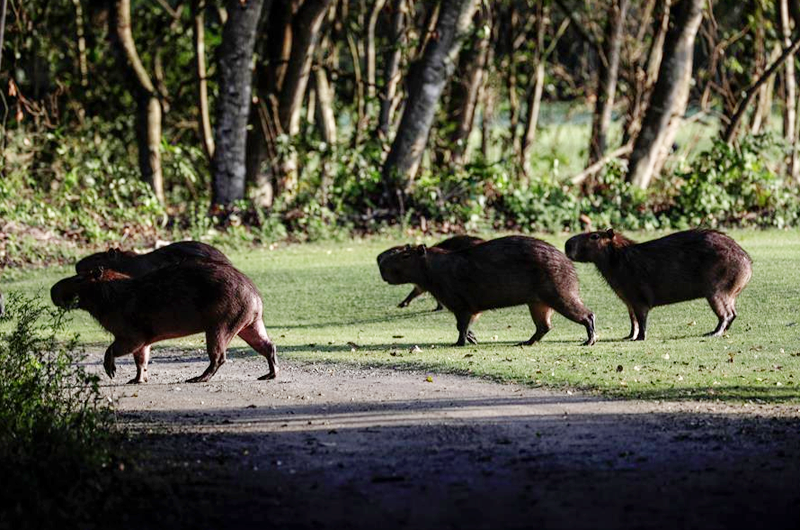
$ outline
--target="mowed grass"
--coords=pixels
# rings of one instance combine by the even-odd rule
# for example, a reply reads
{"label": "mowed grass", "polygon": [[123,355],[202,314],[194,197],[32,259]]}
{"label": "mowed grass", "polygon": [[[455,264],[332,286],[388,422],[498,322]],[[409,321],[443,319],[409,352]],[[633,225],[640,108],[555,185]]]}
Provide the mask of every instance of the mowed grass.
{"label": "mowed grass", "polygon": [[[628,312],[590,264],[577,264],[583,300],[597,315],[599,342],[593,347],[580,346],[586,337],[584,327],[555,314],[554,329],[538,344],[521,348],[515,344],[530,337],[535,329],[525,305],[484,313],[473,328],[481,344],[460,348],[452,346],[457,336],[454,317],[447,311],[432,313],[436,301],[426,294],[404,309],[395,307],[410,292],[410,286],[391,286],[382,282],[374,258],[383,249],[405,241],[384,238],[289,246],[232,253],[232,260],[258,283],[265,301],[265,325],[278,346],[278,357],[373,366],[422,369],[430,373],[434,386],[437,372],[458,373],[537,386],[594,391],[615,396],[654,399],[711,399],[768,402],[800,402],[800,231],[735,231],[730,233],[753,256],[754,277],[737,302],[739,315],[727,337],[709,338],[701,336],[715,327],[717,319],[704,299],[655,309],[650,313],[647,342],[621,341],[629,329]],[[4,282],[3,290],[48,295],[49,286],[71,271],[64,267],[15,273],[14,281]],[[105,348],[112,338],[84,312],[76,310],[72,327],[90,347]],[[238,338],[231,346],[232,362],[264,362]],[[161,345],[196,350],[204,347],[204,336],[200,335],[166,342]],[[561,249],[568,235],[542,236]],[[629,234],[642,240],[658,237],[658,233]],[[216,377],[224,377],[224,366]]]}

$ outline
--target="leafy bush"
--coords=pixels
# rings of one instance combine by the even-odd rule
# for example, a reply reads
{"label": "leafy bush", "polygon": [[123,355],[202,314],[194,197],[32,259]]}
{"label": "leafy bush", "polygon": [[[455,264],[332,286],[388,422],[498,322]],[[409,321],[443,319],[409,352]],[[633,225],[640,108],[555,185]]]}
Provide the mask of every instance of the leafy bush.
{"label": "leafy bush", "polygon": [[7,315],[1,320],[14,320],[13,330],[0,334],[0,477],[0,497],[0,527],[55,527],[59,521],[89,520],[88,506],[99,496],[98,474],[109,458],[110,414],[99,393],[97,376],[87,373],[78,363],[83,353],[77,348],[77,336],[62,342],[66,322],[64,311],[47,309],[39,300],[12,295],[8,297]]}

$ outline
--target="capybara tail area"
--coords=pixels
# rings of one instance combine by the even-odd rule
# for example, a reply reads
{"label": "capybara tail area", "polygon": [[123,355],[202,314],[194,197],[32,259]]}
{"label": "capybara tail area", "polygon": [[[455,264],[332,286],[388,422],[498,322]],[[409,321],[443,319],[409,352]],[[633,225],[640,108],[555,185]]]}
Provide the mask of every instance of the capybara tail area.
{"label": "capybara tail area", "polygon": [[277,377],[276,356],[276,347],[269,337],[260,316],[256,320],[241,330],[238,335],[257,352],[266,358],[269,366],[269,371],[266,375],[259,377],[259,380],[275,379]]}

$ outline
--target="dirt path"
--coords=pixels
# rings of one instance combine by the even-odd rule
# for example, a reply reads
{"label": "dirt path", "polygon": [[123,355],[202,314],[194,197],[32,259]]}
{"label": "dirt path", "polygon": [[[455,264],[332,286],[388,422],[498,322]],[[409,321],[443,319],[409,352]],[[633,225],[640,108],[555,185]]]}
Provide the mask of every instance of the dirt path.
{"label": "dirt path", "polygon": [[[205,369],[204,354],[156,350],[148,385],[104,387],[107,394],[117,400],[121,420],[136,434],[129,443],[132,449],[146,449],[146,456],[124,472],[131,478],[113,526],[189,528],[437,528],[717,528],[758,527],[800,528],[800,406],[733,406],[716,403],[660,403],[605,401],[597,398],[425,373],[357,369],[334,365],[282,361],[278,381],[255,381],[267,369],[262,359],[248,356],[230,359],[210,383],[190,385],[182,382]],[[134,371],[130,360],[120,360],[117,377],[124,382]],[[90,364],[99,370],[100,354],[92,354]]]}

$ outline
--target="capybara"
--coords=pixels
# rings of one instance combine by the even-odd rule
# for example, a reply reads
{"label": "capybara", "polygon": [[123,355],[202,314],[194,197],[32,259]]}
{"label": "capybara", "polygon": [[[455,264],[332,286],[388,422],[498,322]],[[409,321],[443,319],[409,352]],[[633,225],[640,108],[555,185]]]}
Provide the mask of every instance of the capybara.
{"label": "capybara", "polygon": [[432,247],[408,245],[404,250],[386,256],[379,265],[383,279],[390,284],[414,283],[427,290],[456,316],[459,335],[456,345],[463,346],[467,341],[477,343],[469,328],[483,310],[526,304],[537,328],[533,336],[522,344],[531,344],[541,339],[551,328],[551,318],[553,310],[586,327],[588,338],[584,344],[589,345],[596,343],[594,314],[581,302],[577,275],[573,265],[566,256],[550,244],[532,237],[510,236],[493,240],[455,252]]}
{"label": "capybara", "polygon": [[111,379],[115,374],[115,358],[133,353],[138,375],[128,383],[142,383],[147,381],[147,367],[151,344],[163,340],[205,332],[210,364],[204,373],[186,382],[207,382],[225,361],[227,345],[237,335],[267,359],[270,372],[258,379],[274,379],[277,374],[275,360],[276,348],[268,336],[262,320],[263,304],[257,288],[249,278],[234,267],[216,262],[187,262],[180,265],[166,267],[136,278],[114,271],[97,268],[60,281],[51,288],[51,300],[59,307],[76,307],[88,311],[103,327],[114,335],[114,341],[105,353],[104,369]]}
{"label": "capybara", "polygon": [[101,267],[123,273],[134,278],[161,268],[190,261],[217,261],[228,265],[232,265],[228,258],[220,251],[214,247],[204,243],[192,241],[182,241],[165,246],[145,254],[140,254],[130,251],[125,251],[114,248],[85,257],[76,263],[76,272],[80,274]]}
{"label": "capybara", "polygon": [[[450,251],[456,251],[483,243],[485,241],[481,238],[467,235],[460,235],[449,238],[438,243],[432,247]],[[410,293],[398,306],[400,309],[408,306],[412,300],[426,292],[427,290],[416,284]],[[395,246],[379,254],[377,258],[378,264],[387,256],[404,250],[406,246]],[[442,303],[437,300],[437,307],[432,311],[439,311],[443,309]]]}
{"label": "capybara", "polygon": [[645,340],[648,311],[654,307],[705,297],[719,319],[717,328],[706,335],[720,336],[729,328],[736,317],[735,300],[752,276],[752,259],[732,238],[718,231],[701,229],[683,231],[643,243],[637,243],[610,229],[573,236],[566,242],[566,253],[572,260],[580,262],[593,262],[610,286],[628,307],[631,324],[629,339]]}

